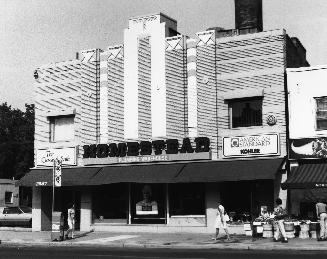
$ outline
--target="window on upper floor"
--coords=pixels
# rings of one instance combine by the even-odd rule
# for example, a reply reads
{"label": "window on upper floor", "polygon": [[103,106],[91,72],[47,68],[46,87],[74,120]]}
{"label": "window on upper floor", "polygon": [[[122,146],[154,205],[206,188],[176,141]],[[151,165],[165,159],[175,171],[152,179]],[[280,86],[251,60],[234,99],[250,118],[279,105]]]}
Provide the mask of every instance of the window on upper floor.
{"label": "window on upper floor", "polygon": [[68,116],[64,116],[50,117],[50,141],[52,142],[69,141],[74,140],[74,134],[75,136],[74,127],[74,115],[66,115]]}
{"label": "window on upper floor", "polygon": [[229,101],[229,107],[230,127],[233,128],[243,127],[260,126],[262,125],[262,97],[254,97],[256,98],[233,99]]}
{"label": "window on upper floor", "polygon": [[327,128],[327,97],[318,97],[320,98],[315,98],[316,102],[316,130],[326,130]]}

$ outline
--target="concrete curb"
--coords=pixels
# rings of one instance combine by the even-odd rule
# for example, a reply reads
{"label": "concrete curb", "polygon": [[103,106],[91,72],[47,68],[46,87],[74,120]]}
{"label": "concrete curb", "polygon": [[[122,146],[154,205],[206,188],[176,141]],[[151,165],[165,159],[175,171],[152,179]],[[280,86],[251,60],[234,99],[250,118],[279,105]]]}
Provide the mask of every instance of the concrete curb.
{"label": "concrete curb", "polygon": [[0,244],[7,246],[24,246],[53,247],[95,247],[130,248],[154,248],[177,249],[212,249],[245,250],[273,250],[284,251],[288,250],[297,251],[327,251],[327,246],[317,246],[317,247],[298,245],[297,246],[286,244],[249,244],[245,243],[231,244],[205,244],[183,243],[168,244],[134,243],[130,242],[122,243],[116,243],[100,244],[88,243],[66,242],[51,242],[47,241],[41,242],[33,242],[35,241],[27,242],[23,242],[1,241],[0,239]]}

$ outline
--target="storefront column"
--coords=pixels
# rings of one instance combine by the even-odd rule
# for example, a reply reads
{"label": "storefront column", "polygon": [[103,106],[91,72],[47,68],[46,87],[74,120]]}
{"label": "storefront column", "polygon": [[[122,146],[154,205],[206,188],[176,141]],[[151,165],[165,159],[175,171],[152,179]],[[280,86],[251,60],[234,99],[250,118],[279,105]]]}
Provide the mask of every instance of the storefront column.
{"label": "storefront column", "polygon": [[220,197],[219,186],[217,183],[206,183],[205,186],[205,199],[206,211],[207,227],[210,233],[211,232],[215,232],[215,230],[214,226],[217,213],[218,202],[220,201]]}
{"label": "storefront column", "polygon": [[32,231],[41,231],[41,187],[33,187],[32,192]]}
{"label": "storefront column", "polygon": [[81,198],[80,217],[80,230],[83,231],[89,231],[91,230],[92,218],[92,199],[91,190],[87,189],[88,190],[82,190],[81,194]]}
{"label": "storefront column", "polygon": [[277,193],[275,192],[275,199],[273,200],[276,200],[276,198],[280,198],[282,201],[282,206],[285,208],[287,208],[287,190],[283,190],[281,187],[281,183],[285,182],[287,179],[287,175],[285,172],[283,175],[282,173],[280,177],[276,177],[275,184],[275,190]]}

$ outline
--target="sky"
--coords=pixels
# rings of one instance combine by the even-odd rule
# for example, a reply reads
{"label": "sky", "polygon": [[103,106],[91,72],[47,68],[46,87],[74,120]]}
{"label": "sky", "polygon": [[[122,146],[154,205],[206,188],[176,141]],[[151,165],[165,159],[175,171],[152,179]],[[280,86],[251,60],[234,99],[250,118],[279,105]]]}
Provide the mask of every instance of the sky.
{"label": "sky", "polygon": [[[210,27],[218,26],[227,29],[235,28],[234,7],[234,0],[77,0],[0,0],[0,103],[6,102],[14,108],[24,109],[25,103],[34,103],[34,83],[33,72],[37,67],[51,63],[74,59],[77,51],[93,48],[105,49],[109,46],[123,43],[123,31],[128,25],[128,19],[132,17],[162,12],[177,21],[178,31],[182,34],[194,37],[196,32],[203,31]],[[263,6],[263,29],[268,30],[284,28],[289,36],[294,36],[298,37],[307,51],[307,58],[311,66],[327,64],[327,0],[262,0]]]}

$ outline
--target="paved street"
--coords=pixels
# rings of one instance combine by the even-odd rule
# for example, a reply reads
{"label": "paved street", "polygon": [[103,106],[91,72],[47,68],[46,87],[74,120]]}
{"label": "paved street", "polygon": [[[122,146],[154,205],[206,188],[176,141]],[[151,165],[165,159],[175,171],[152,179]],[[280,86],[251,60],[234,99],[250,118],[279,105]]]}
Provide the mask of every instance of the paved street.
{"label": "paved street", "polygon": [[279,251],[229,250],[208,249],[203,250],[199,249],[195,250],[183,249],[153,249],[148,248],[144,249],[140,248],[122,248],[88,247],[2,247],[0,250],[0,258],[82,258],[148,258],[190,258],[194,259],[207,258],[217,258],[221,259],[228,258],[256,259],[263,258],[267,259],[272,258],[276,258],[281,259],[285,258],[292,259],[313,258],[318,259],[327,257],[327,251],[318,252],[310,251],[303,252],[295,251]]}

